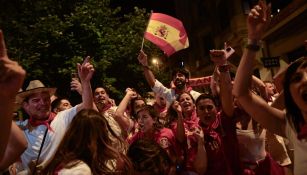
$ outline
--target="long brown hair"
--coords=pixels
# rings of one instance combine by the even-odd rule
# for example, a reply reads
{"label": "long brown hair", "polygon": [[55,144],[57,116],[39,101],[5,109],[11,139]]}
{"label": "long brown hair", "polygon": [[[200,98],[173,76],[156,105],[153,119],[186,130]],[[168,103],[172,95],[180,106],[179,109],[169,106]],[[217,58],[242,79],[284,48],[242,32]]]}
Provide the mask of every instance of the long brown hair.
{"label": "long brown hair", "polygon": [[294,62],[289,66],[285,74],[284,83],[283,81],[285,101],[285,106],[287,114],[288,119],[292,122],[294,126],[293,126],[297,133],[301,132],[300,131],[300,125],[306,124],[305,123],[305,121],[303,117],[302,112],[295,102],[290,91],[290,86],[293,82],[292,83],[293,79],[292,77],[296,72],[297,70],[300,66],[305,67],[307,66],[307,59],[305,56],[304,58]]}
{"label": "long brown hair", "polygon": [[[112,134],[115,138],[116,136],[106,120],[99,112],[92,110],[81,110],[74,118],[72,122],[60,144],[53,158],[43,171],[43,174],[53,174],[56,169],[61,168],[70,168],[76,166],[81,160],[88,165],[94,175],[109,174],[132,174],[132,167],[131,163],[127,157],[122,153],[116,150],[116,148],[112,147],[112,140],[110,137]],[[121,170],[118,170],[114,167],[107,166],[110,161],[116,161],[122,163]]]}

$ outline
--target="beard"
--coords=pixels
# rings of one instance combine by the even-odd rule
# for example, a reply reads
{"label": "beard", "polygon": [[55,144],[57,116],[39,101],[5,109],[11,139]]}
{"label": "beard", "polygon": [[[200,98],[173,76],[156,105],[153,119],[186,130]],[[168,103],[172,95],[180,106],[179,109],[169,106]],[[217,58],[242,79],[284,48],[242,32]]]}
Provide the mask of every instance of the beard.
{"label": "beard", "polygon": [[176,78],[174,85],[175,83],[176,88],[181,90],[182,89],[184,88],[186,83],[185,80],[177,79]]}

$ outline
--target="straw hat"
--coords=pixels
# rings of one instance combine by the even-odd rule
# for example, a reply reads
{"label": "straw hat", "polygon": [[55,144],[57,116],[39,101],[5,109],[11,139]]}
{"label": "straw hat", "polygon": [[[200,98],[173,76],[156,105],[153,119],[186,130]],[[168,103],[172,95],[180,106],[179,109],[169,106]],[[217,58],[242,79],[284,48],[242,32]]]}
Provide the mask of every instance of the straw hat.
{"label": "straw hat", "polygon": [[21,104],[24,100],[24,99],[30,95],[34,94],[35,93],[45,92],[49,92],[50,96],[51,96],[55,93],[56,89],[57,88],[49,88],[45,87],[43,83],[41,81],[37,80],[31,80],[29,84],[25,91],[19,92],[16,97],[16,102],[17,104]]}

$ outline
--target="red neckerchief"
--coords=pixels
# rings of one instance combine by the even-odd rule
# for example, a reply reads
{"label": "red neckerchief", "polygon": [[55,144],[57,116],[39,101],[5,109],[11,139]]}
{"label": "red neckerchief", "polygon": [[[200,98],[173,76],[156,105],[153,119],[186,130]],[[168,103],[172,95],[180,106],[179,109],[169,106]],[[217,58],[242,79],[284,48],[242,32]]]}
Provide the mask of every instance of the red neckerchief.
{"label": "red neckerchief", "polygon": [[297,138],[300,140],[304,138],[307,138],[307,124],[302,124],[300,127],[300,131],[297,135]]}
{"label": "red neckerchief", "polygon": [[179,92],[179,90],[175,88],[174,88],[176,96],[177,95],[182,94],[184,92],[191,93],[189,92],[193,89],[191,88],[193,87],[190,86],[186,87],[186,88],[183,92]]}
{"label": "red neckerchief", "polygon": [[197,116],[196,111],[193,111],[192,115],[190,116],[192,117],[188,119],[186,118],[185,117],[183,122],[185,122],[183,123],[187,125],[189,129],[192,128],[198,128],[199,126],[199,118]]}
{"label": "red neckerchief", "polygon": [[112,104],[111,103],[107,103],[109,104],[105,105],[101,111],[104,112],[111,108],[112,106]]}
{"label": "red neckerchief", "polygon": [[199,124],[202,128],[205,138],[209,141],[213,139],[217,139],[219,134],[218,133],[216,130],[219,126],[220,120],[219,122],[219,117],[218,115],[220,114],[217,114],[216,117],[215,121],[214,121],[209,125],[208,126],[204,125],[200,120],[199,123]]}
{"label": "red neckerchief", "polygon": [[58,175],[60,171],[64,168],[62,164],[59,164],[55,169],[53,175]]}
{"label": "red neckerchief", "polygon": [[49,129],[47,130],[53,131],[51,127],[50,128],[50,124],[54,118],[55,118],[56,114],[52,112],[50,112],[49,117],[44,120],[37,120],[32,117],[30,117],[28,121],[29,123],[32,127],[36,127],[40,125],[44,125]]}

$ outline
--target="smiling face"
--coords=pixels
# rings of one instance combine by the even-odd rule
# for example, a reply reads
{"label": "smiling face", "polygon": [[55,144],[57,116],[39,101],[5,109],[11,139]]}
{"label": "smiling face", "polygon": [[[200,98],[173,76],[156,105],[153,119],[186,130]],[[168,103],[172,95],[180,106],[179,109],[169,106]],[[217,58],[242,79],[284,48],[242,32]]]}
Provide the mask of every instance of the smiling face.
{"label": "smiling face", "polygon": [[139,127],[140,127],[140,130],[146,133],[151,131],[153,128],[154,121],[148,110],[144,109],[144,110],[139,111],[137,115]]}
{"label": "smiling face", "polygon": [[109,97],[105,89],[101,87],[99,87],[95,89],[94,94],[94,101],[96,105],[99,110],[103,108],[106,104],[110,103]]}
{"label": "smiling face", "polygon": [[195,107],[194,102],[191,96],[192,95],[190,95],[186,93],[182,93],[184,94],[181,94],[178,100],[179,103],[182,109],[182,111],[184,114],[187,113],[192,113],[194,111]]}
{"label": "smiling face", "polygon": [[198,117],[199,117],[201,122],[206,125],[210,125],[211,123],[215,121],[217,112],[216,106],[215,106],[213,101],[211,99],[207,98],[206,99],[202,99],[199,101],[198,101],[196,109]]}
{"label": "smiling face", "polygon": [[35,119],[40,120],[47,118],[50,113],[51,109],[51,103],[50,96],[49,92],[38,92],[40,93],[35,93],[30,96],[29,96],[27,100],[22,103],[23,108],[29,116]]}
{"label": "smiling face", "polygon": [[183,74],[179,72],[177,72],[173,78],[173,80],[174,84],[177,89],[183,89],[188,81],[187,77]]}
{"label": "smiling face", "polygon": [[290,85],[289,87],[292,98],[296,104],[303,113],[306,113],[307,111],[307,61],[305,61],[296,71],[290,78]]}

